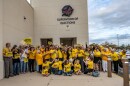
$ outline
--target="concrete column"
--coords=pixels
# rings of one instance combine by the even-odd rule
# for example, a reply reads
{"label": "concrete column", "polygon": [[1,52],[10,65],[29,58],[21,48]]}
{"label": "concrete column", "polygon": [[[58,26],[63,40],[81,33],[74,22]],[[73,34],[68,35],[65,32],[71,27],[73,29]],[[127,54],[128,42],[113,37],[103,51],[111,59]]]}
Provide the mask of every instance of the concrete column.
{"label": "concrete column", "polygon": [[3,62],[2,52],[3,44],[3,0],[0,0],[0,79],[3,79],[4,75],[4,71],[3,68],[4,68],[3,65],[4,67]]}

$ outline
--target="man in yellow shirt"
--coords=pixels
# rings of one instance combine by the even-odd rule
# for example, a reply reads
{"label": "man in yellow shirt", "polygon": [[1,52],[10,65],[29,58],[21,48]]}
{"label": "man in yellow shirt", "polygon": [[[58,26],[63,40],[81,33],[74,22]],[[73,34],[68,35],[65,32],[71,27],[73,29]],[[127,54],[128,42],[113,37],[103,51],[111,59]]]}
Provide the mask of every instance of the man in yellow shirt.
{"label": "man in yellow shirt", "polygon": [[35,48],[33,47],[31,47],[29,53],[29,70],[30,72],[34,72],[34,65],[36,54]]}
{"label": "man in yellow shirt", "polygon": [[126,50],[122,50],[119,54],[119,61],[118,59],[119,63],[119,66],[122,68],[123,67],[122,60],[123,59],[127,58],[126,57]]}
{"label": "man in yellow shirt", "polygon": [[94,51],[94,62],[95,66],[94,64],[96,70],[99,70],[99,66],[98,68],[99,63],[101,60],[101,53],[97,47],[96,47]]}
{"label": "man in yellow shirt", "polygon": [[102,63],[103,71],[106,72],[107,72],[107,66],[108,56],[110,56],[110,53],[106,51],[108,50],[106,49],[105,47],[101,53],[102,55]]}
{"label": "man in yellow shirt", "polygon": [[13,55],[11,49],[10,50],[11,44],[10,43],[6,43],[6,46],[3,50],[3,54],[4,62],[5,74],[5,78],[9,78],[9,76],[13,76],[13,68],[12,59]]}
{"label": "man in yellow shirt", "polygon": [[118,63],[119,58],[118,54],[113,50],[112,49],[111,55],[112,61],[113,59],[114,68],[114,72],[117,73],[118,73],[118,67],[119,61]]}
{"label": "man in yellow shirt", "polygon": [[63,54],[61,48],[59,48],[57,52],[59,60],[63,61]]}
{"label": "man in yellow shirt", "polygon": [[84,62],[83,61],[85,52],[84,51],[83,47],[81,46],[80,46],[77,53],[78,57],[77,58],[80,62],[82,74],[84,71]]}
{"label": "man in yellow shirt", "polygon": [[37,52],[36,55],[36,61],[39,68],[38,67],[39,71],[37,72],[41,73],[42,71],[43,58],[43,56],[42,52]]}
{"label": "man in yellow shirt", "polygon": [[50,50],[51,60],[55,60],[57,57],[57,51],[58,50],[54,49],[54,47],[51,47]]}

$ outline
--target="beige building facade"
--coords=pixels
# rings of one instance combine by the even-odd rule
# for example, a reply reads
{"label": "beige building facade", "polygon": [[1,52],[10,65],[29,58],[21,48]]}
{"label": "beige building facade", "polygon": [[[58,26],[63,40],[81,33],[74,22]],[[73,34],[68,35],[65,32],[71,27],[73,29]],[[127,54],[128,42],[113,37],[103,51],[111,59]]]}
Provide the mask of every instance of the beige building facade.
{"label": "beige building facade", "polygon": [[[42,39],[43,39],[45,43],[45,41],[44,39],[52,40],[54,44],[58,44],[58,45],[63,42],[63,43],[71,45],[76,44],[81,44],[86,45],[84,44],[88,43],[88,25],[87,8],[87,0],[31,0],[31,4],[34,9],[34,34],[35,44],[38,45],[42,43]],[[71,6],[73,10],[72,14],[68,17],[69,16],[63,16],[63,12],[62,9],[67,5]],[[68,11],[67,7],[66,10],[67,11]],[[68,40],[68,44],[67,42]]]}
{"label": "beige building facade", "polygon": [[3,46],[5,46],[5,43],[10,42],[12,45],[17,44],[19,45],[22,40],[29,37],[32,38],[33,42],[33,45],[39,45],[43,44],[45,45],[50,41],[51,41],[55,44],[59,44],[58,45],[61,43],[68,45],[80,44],[85,45],[87,42],[88,44],[88,29],[87,4],[87,0],[31,0],[31,5],[25,0],[0,0],[0,78],[1,80],[4,76],[4,64],[3,60],[2,53]]}
{"label": "beige building facade", "polygon": [[1,80],[4,76],[4,71],[3,66],[4,66],[2,54],[2,50],[5,45],[5,43],[10,42],[12,45],[17,44],[19,45],[21,41],[22,40],[27,37],[29,37],[33,38],[34,36],[33,31],[34,33],[34,29],[33,27],[34,23],[33,16],[34,18],[34,13],[33,13],[34,11],[30,4],[25,0],[0,0],[0,78]]}

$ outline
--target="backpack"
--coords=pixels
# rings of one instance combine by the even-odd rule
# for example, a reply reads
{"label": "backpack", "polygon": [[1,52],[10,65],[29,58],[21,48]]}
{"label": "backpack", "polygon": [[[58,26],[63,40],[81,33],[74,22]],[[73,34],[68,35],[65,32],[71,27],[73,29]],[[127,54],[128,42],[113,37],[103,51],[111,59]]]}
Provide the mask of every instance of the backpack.
{"label": "backpack", "polygon": [[99,71],[93,71],[92,74],[93,77],[99,77],[100,74]]}

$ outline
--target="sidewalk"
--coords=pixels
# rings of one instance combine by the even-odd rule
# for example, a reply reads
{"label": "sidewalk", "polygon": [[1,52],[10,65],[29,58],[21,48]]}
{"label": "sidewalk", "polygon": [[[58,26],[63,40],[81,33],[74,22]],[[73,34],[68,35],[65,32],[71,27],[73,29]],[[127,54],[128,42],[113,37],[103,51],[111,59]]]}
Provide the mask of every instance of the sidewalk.
{"label": "sidewalk", "polygon": [[113,76],[112,78],[108,78],[107,75],[107,73],[102,73],[101,72],[100,77],[94,77],[87,75],[82,75],[76,76],[78,75],[68,76],[60,76],[52,75],[48,77],[42,77],[40,74],[36,73],[28,73],[26,74],[22,74],[18,76],[12,77],[8,79],[4,79],[0,81],[0,86],[123,86],[123,78],[120,77],[114,74],[111,76]]}

